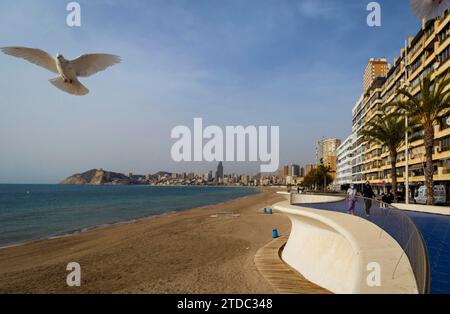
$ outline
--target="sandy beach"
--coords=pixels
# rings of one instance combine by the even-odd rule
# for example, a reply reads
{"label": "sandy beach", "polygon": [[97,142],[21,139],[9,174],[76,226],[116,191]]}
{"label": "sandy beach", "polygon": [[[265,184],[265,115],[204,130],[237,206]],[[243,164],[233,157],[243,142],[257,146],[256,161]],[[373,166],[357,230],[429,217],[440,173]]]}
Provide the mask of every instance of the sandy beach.
{"label": "sandy beach", "polygon": [[[257,214],[257,209],[267,207],[283,199],[271,190],[267,190],[260,194],[202,208],[198,208],[164,216],[160,216],[131,223],[116,225],[63,238],[35,242],[16,247],[0,249],[0,293],[274,293],[273,289],[257,270],[254,264],[254,257],[258,249],[272,240],[272,228],[278,228],[280,234],[287,234],[290,229],[290,223],[287,217],[279,214],[269,215]],[[81,287],[67,287],[66,278],[69,272],[65,269],[69,262],[78,262],[81,267],[82,282]]]}

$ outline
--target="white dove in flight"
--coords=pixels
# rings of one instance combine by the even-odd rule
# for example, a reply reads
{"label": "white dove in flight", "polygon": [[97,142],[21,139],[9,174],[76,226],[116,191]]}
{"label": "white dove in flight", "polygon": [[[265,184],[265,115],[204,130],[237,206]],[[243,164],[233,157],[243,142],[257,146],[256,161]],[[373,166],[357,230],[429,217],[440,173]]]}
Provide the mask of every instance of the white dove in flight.
{"label": "white dove in flight", "polygon": [[414,13],[418,18],[427,20],[427,21],[444,15],[445,11],[450,8],[450,0],[411,0],[411,6]]}
{"label": "white dove in flight", "polygon": [[59,77],[49,80],[53,85],[61,90],[73,95],[82,96],[88,94],[89,90],[78,80],[78,77],[88,77],[98,72],[105,70],[109,67],[122,62],[119,56],[108,54],[85,54],[73,60],[66,60],[61,54],[57,54],[55,59],[43,50],[23,47],[5,47],[0,49],[5,54],[24,59],[34,64],[42,67],[54,73],[59,74]]}

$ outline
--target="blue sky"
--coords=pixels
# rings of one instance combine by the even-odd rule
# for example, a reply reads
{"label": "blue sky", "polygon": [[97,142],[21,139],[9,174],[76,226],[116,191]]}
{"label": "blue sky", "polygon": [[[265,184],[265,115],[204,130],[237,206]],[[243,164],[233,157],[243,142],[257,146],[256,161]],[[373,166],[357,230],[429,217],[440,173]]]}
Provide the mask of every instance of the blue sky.
{"label": "blue sky", "polygon": [[[69,28],[66,24],[66,0],[0,1],[0,46],[24,46],[41,48],[53,55],[59,52],[69,59],[87,52],[106,52],[121,55],[124,63],[82,81],[92,91],[88,96],[79,98],[64,94],[47,82],[54,74],[18,59],[0,54],[0,183],[54,183],[71,174],[94,168],[102,168],[119,172],[151,173],[161,170],[203,172],[215,168],[215,164],[171,162],[170,149],[174,142],[170,137],[171,129],[177,125],[192,126],[194,117],[202,117],[205,125],[280,125],[281,163],[306,163],[314,160],[314,143],[323,136],[345,138],[351,131],[351,110],[362,89],[362,73],[368,59],[372,57],[386,57],[391,63],[408,36],[416,34],[421,24],[411,13],[408,0],[379,0],[382,7],[382,27],[369,28],[366,23],[368,0],[354,0],[114,0],[78,1],[82,9],[82,28]],[[258,164],[225,164],[225,172],[258,172]]]}

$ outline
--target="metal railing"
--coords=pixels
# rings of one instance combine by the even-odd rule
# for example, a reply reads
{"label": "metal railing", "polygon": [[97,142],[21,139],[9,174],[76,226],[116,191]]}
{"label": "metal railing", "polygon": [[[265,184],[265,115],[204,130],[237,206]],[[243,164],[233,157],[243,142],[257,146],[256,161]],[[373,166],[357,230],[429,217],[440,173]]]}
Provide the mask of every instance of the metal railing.
{"label": "metal railing", "polygon": [[[395,279],[397,267],[400,263],[405,254],[408,258],[415,277],[419,293],[424,294],[430,293],[430,263],[427,248],[422,234],[413,221],[405,212],[390,205],[377,200],[358,197],[355,204],[354,215],[367,220],[379,226],[382,230],[380,236],[385,232],[397,241],[405,253],[399,258],[392,276]],[[349,207],[348,200],[338,202],[311,204],[301,204],[301,205],[318,209],[336,211],[346,213]],[[326,195],[331,195],[335,196],[338,194],[318,193],[309,193],[307,194]],[[295,203],[295,197],[291,197],[291,205],[300,205]],[[368,212],[365,211],[367,206]]]}

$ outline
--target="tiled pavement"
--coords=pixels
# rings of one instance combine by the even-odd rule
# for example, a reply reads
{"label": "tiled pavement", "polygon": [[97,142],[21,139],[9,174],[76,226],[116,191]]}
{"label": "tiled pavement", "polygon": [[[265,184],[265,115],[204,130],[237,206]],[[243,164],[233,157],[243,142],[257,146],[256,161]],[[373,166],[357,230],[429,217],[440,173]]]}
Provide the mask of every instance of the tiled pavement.
{"label": "tiled pavement", "polygon": [[415,223],[421,232],[426,242],[430,260],[431,274],[431,292],[437,294],[446,293],[450,293],[450,217],[437,215],[418,213],[408,213]]}

